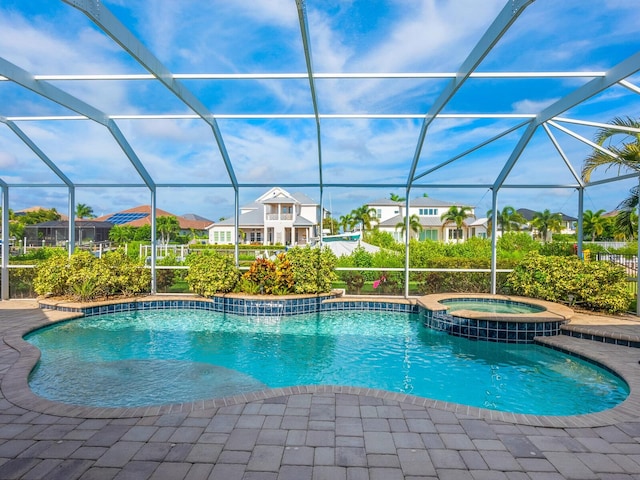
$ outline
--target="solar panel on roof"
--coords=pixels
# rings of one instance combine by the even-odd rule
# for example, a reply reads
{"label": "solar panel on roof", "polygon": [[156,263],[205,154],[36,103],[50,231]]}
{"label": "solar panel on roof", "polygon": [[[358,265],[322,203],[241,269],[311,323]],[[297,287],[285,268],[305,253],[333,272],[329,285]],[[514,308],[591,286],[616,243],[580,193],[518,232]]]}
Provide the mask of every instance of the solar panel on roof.
{"label": "solar panel on roof", "polygon": [[120,225],[125,224],[134,220],[147,217],[150,214],[146,213],[116,213],[107,219],[107,221],[116,225]]}

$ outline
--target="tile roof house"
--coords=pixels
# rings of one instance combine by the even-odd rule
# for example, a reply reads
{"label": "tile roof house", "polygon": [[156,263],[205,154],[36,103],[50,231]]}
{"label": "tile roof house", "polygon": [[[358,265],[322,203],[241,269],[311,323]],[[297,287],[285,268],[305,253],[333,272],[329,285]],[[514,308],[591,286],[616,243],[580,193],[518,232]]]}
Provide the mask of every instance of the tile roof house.
{"label": "tile roof house", "polygon": [[[429,197],[420,197],[410,200],[409,215],[418,215],[422,229],[418,234],[412,233],[412,237],[422,240],[430,239],[435,241],[452,242],[463,240],[475,236],[486,238],[487,234],[487,224],[486,219],[476,219],[473,206],[470,211],[473,215],[464,220],[463,228],[459,231],[456,225],[441,220],[441,216],[448,211],[451,206],[468,206],[455,202],[448,202]],[[379,230],[389,232],[397,241],[404,242],[404,236],[401,229],[396,227],[405,217],[405,202],[388,199],[380,199],[367,203],[368,207],[375,209]]]}
{"label": "tile roof house", "polygon": [[[274,187],[251,203],[240,208],[238,223],[240,231],[239,243],[269,245],[279,244],[286,245],[306,245],[313,239],[319,236],[321,208],[319,204],[303,193],[290,193],[280,187]],[[208,226],[210,244],[231,244],[235,242],[235,218],[233,217]]]}
{"label": "tile roof house", "polygon": [[[148,205],[142,205],[133,208],[109,214],[93,219],[97,221],[104,221],[109,222],[115,225],[126,225],[135,227],[139,227],[145,225],[151,225],[151,207]],[[182,216],[174,214],[164,210],[156,208],[156,218],[164,216],[171,216],[176,217],[180,226],[180,235],[186,235],[190,234],[192,229],[199,234],[205,234],[207,227],[213,223],[212,221],[194,214],[187,214]]]}

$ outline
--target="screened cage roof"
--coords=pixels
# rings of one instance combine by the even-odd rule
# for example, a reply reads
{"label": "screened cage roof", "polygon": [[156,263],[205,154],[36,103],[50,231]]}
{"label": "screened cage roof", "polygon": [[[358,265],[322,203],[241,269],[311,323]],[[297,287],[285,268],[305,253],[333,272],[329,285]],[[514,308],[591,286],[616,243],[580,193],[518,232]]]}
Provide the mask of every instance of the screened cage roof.
{"label": "screened cage roof", "polygon": [[[0,4],[0,183],[11,191],[9,206],[16,209],[36,204],[64,208],[70,188],[78,203],[89,204],[100,215],[148,202],[149,192],[156,192],[159,207],[214,218],[232,213],[237,191],[240,203],[250,202],[274,185],[305,193],[338,214],[393,192],[415,198],[422,194],[491,209],[491,191],[498,191],[499,204],[576,213],[575,191],[585,186],[580,175],[583,160],[593,149],[592,140],[598,128],[616,117],[638,118],[640,103],[640,9],[632,2],[525,0],[372,1],[298,0],[124,2],[92,0],[8,0]],[[586,209],[612,209],[637,182],[634,171],[600,170],[592,178]]]}

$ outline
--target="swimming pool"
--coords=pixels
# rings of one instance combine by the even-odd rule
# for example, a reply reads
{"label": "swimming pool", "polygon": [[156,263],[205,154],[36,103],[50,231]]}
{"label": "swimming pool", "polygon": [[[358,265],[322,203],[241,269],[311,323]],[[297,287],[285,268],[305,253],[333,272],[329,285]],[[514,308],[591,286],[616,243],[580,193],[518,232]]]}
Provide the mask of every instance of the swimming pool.
{"label": "swimming pool", "polygon": [[455,298],[451,299],[443,299],[438,302],[446,306],[449,313],[461,310],[469,310],[479,312],[514,314],[526,314],[544,312],[545,308],[541,306],[528,303],[505,300],[498,300],[483,298]]}
{"label": "swimming pool", "polygon": [[255,317],[196,310],[151,310],[104,315],[71,321],[37,330],[24,338],[42,351],[41,360],[30,375],[30,388],[42,397],[67,403],[94,406],[136,406],[186,402],[271,388],[299,385],[347,385],[387,390],[496,410],[544,415],[573,415],[600,411],[617,405],[628,396],[628,387],[620,378],[592,364],[538,345],[480,342],[452,336],[425,327],[417,314],[391,312],[353,311],[328,312],[280,317]]}

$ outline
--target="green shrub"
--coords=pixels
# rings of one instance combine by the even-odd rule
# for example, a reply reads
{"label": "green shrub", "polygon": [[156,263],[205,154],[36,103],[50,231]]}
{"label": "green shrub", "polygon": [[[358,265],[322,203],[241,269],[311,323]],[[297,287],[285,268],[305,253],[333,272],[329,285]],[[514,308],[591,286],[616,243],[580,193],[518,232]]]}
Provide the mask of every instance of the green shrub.
{"label": "green shrub", "polygon": [[578,303],[588,308],[614,313],[626,311],[632,300],[632,295],[626,287],[626,273],[623,267],[605,262],[584,262],[576,257],[543,256],[537,253],[531,253],[509,274],[508,279],[509,286],[514,294],[558,302]]}
{"label": "green shrub", "polygon": [[191,290],[200,295],[208,297],[218,293],[225,293],[233,291],[240,278],[240,271],[236,266],[233,257],[228,255],[222,255],[212,250],[208,250],[201,254],[191,254],[187,259],[187,264],[190,266],[189,273],[185,276]]}
{"label": "green shrub", "polygon": [[276,266],[274,262],[269,259],[263,258],[257,258],[251,265],[249,270],[243,274],[242,278],[253,284],[258,286],[259,293],[264,294],[272,294],[276,284]]}
{"label": "green shrub", "polygon": [[37,294],[51,296],[69,296],[81,301],[85,301],[118,295],[133,295],[150,291],[151,272],[142,265],[126,256],[122,250],[105,253],[100,260],[89,252],[83,251],[76,252],[70,257],[63,253],[54,255],[38,263],[34,283],[34,289]]}
{"label": "green shrub", "polygon": [[337,261],[335,254],[327,247],[321,248],[303,247],[294,247],[287,252],[286,256],[291,264],[293,275],[293,283],[294,293],[301,294],[314,294],[330,292],[332,284],[337,278],[334,271]]}
{"label": "green shrub", "polygon": [[145,268],[142,261],[133,259],[127,256],[122,248],[115,251],[108,252],[102,256],[99,263],[106,269],[105,273],[109,281],[107,292],[108,295],[136,295],[150,291],[151,275],[150,269]]}
{"label": "green shrub", "polygon": [[57,296],[64,296],[67,292],[67,280],[70,273],[69,258],[66,252],[61,251],[56,254],[43,261],[39,262],[36,267],[36,276],[34,279],[34,290],[38,295]]}
{"label": "green shrub", "polygon": [[513,259],[522,259],[528,253],[532,251],[538,251],[541,245],[526,232],[506,232],[496,240],[497,254],[498,258]]}

